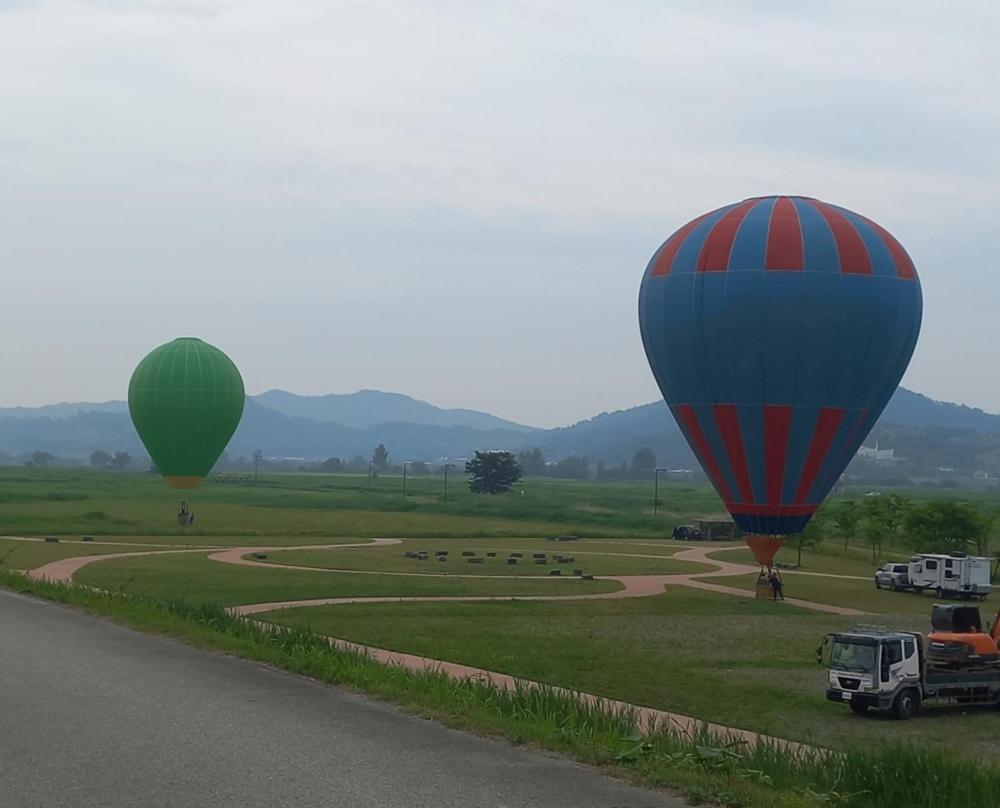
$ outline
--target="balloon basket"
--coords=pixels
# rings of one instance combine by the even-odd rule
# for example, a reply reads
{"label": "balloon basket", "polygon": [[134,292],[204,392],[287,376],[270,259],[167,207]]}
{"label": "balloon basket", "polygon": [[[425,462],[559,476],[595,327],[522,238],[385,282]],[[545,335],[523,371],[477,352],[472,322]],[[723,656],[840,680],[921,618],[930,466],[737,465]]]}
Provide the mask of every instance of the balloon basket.
{"label": "balloon basket", "polygon": [[758,581],[755,588],[755,595],[756,599],[763,599],[770,600],[773,596],[773,592],[770,583],[766,578]]}

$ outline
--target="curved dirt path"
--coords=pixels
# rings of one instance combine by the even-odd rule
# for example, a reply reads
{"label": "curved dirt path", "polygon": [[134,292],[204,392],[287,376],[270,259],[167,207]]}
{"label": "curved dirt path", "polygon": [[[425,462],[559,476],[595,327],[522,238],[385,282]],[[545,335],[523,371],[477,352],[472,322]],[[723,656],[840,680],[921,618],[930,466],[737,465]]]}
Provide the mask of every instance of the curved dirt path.
{"label": "curved dirt path", "polygon": [[[691,735],[705,728],[718,737],[753,744],[763,740],[791,754],[812,748],[799,743],[738,728],[707,722],[696,718],[559,687],[462,664],[364,645],[332,637],[326,637],[332,647],[364,654],[379,662],[417,672],[433,671],[458,679],[477,679],[502,689],[547,687],[606,709],[631,713],[639,725],[649,731],[659,728],[670,728]],[[614,599],[655,596],[661,594],[666,586],[683,586],[741,597],[754,597],[754,592],[734,587],[709,583],[700,579],[756,573],[757,567],[710,558],[709,553],[720,550],[715,547],[695,547],[675,553],[672,558],[715,566],[714,570],[698,573],[663,575],[596,576],[600,580],[618,581],[623,588],[614,592],[571,595],[502,596],[435,596],[330,598],[251,604],[231,607],[233,613],[244,617],[277,610],[314,606],[371,603],[535,601],[556,601]],[[206,553],[206,548],[139,551],[60,559],[26,572],[32,578],[69,583],[77,571],[87,565],[110,559],[150,555],[186,553]],[[402,544],[401,539],[376,539],[361,543],[291,547],[237,547],[209,553],[208,557],[218,562],[251,567],[306,569],[315,572],[317,568],[265,563],[242,557],[251,553],[295,549],[331,549]],[[808,609],[842,615],[862,615],[867,613],[848,608],[790,598],[783,602]],[[513,578],[545,580],[544,576],[483,576],[461,575],[467,577]],[[256,621],[270,630],[281,630],[276,624]],[[409,573],[374,573],[379,574],[409,575]],[[568,576],[559,580],[574,580]]]}

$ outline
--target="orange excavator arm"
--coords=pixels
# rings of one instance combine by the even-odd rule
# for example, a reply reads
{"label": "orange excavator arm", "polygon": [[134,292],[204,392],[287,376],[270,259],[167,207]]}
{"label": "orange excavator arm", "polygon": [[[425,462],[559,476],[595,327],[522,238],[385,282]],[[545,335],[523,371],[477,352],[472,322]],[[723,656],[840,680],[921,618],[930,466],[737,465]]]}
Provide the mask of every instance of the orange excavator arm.
{"label": "orange excavator arm", "polygon": [[990,634],[991,637],[1000,648],[1000,612],[999,610],[993,622]]}

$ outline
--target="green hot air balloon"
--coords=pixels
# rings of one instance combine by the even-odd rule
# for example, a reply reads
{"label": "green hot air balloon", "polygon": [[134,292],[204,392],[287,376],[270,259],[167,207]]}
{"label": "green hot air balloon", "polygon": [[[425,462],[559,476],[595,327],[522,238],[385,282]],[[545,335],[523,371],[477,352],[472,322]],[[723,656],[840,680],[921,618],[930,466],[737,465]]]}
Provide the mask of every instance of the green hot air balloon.
{"label": "green hot air balloon", "polygon": [[217,461],[239,424],[244,407],[245,393],[242,378],[235,364],[219,349],[197,338],[178,338],[153,350],[139,363],[130,380],[128,395],[129,410],[134,426],[153,461],[170,486],[177,488],[196,488]]}

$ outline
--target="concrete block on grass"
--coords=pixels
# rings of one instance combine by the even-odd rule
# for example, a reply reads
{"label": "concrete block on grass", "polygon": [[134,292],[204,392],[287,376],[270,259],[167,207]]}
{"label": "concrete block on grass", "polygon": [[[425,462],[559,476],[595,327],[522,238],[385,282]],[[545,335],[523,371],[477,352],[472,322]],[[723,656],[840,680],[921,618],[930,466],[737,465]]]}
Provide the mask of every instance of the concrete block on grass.
{"label": "concrete block on grass", "polygon": [[82,536],[82,541],[85,542],[93,542],[94,540],[94,536],[90,535],[84,535],[86,536]]}
{"label": "concrete block on grass", "polygon": [[550,576],[561,576],[562,572],[561,570],[557,569],[551,569],[549,573]]}
{"label": "concrete block on grass", "polygon": [[507,565],[516,565],[520,562],[517,558],[511,557],[506,560]]}
{"label": "concrete block on grass", "polygon": [[476,555],[474,551],[468,550],[462,552],[462,556],[465,557],[472,557]]}
{"label": "concrete block on grass", "polygon": [[46,536],[44,540],[47,543],[57,543],[59,542],[59,538],[57,536],[53,536],[49,535],[51,536]]}
{"label": "concrete block on grass", "polygon": [[544,558],[535,558],[533,561],[534,564],[539,565],[547,565],[547,560]]}

